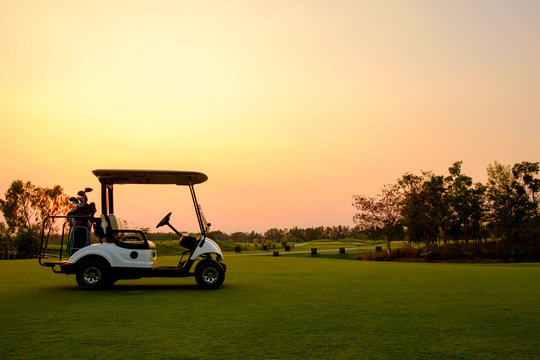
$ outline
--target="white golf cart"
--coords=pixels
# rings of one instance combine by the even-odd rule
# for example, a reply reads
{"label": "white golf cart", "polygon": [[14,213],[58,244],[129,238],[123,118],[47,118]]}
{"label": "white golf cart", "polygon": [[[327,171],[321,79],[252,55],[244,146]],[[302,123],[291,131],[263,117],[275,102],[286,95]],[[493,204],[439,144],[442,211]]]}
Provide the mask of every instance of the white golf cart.
{"label": "white golf cart", "polygon": [[[77,285],[84,289],[103,289],[111,286],[119,279],[136,279],[144,277],[185,277],[194,276],[199,287],[206,289],[217,289],[222,285],[225,276],[226,266],[222,263],[223,255],[219,246],[205,235],[210,225],[205,219],[195,195],[194,186],[207,180],[207,175],[197,172],[130,170],[93,170],[101,184],[101,205],[102,213],[99,219],[94,217],[95,205],[85,203],[86,194],[91,188],[81,191],[78,206],[85,210],[90,207],[91,211],[72,211],[64,216],[49,216],[43,220],[43,230],[47,222],[56,219],[64,219],[62,229],[59,255],[52,257],[46,253],[50,235],[42,232],[39,262],[42,266],[51,267],[55,273],[76,274]],[[181,234],[169,222],[172,213],[167,214],[156,226],[169,226],[180,238],[180,245],[186,249],[176,267],[156,267],[156,248],[154,243],[147,240],[145,233],[139,230],[126,229],[125,223],[114,215],[113,188],[119,184],[172,184],[189,187],[193,201],[201,233],[197,238]],[[62,259],[66,242],[66,251],[71,255],[68,260]],[[77,198],[71,198],[73,205],[77,204]],[[91,236],[90,230],[93,226],[95,236]]]}

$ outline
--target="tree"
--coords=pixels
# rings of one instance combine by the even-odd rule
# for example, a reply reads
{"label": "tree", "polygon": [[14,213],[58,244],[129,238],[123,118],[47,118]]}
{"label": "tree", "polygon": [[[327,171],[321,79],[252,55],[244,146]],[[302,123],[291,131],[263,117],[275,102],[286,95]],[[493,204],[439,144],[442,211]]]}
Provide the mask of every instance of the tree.
{"label": "tree", "polygon": [[486,197],[487,187],[480,183],[476,183],[470,194],[469,204],[470,208],[469,229],[471,238],[480,242],[485,233],[485,227],[487,212],[487,201]]}
{"label": "tree", "polygon": [[514,165],[512,168],[512,174],[514,178],[512,185],[519,194],[528,196],[534,211],[538,212],[538,204],[540,200],[537,195],[540,190],[540,179],[537,178],[540,170],[540,162],[533,163],[529,162],[522,162]]}
{"label": "tree", "polygon": [[353,205],[357,211],[353,218],[354,223],[362,230],[369,230],[374,229],[381,230],[387,245],[387,251],[391,255],[391,248],[390,235],[394,227],[398,225],[401,217],[400,210],[400,206],[402,199],[402,195],[400,191],[400,187],[396,185],[386,185],[376,197],[371,197],[360,195],[353,195]]}
{"label": "tree", "polygon": [[286,231],[276,228],[271,228],[264,233],[264,238],[271,241],[272,242],[281,242],[281,240],[283,237]]}
{"label": "tree", "polygon": [[451,213],[443,175],[437,176],[430,172],[423,172],[421,176],[409,174],[404,174],[398,182],[402,189],[403,193],[403,199],[401,209],[401,213],[403,224],[407,229],[407,233],[410,241],[417,242],[423,242],[427,244],[434,243],[438,240],[446,241],[449,233],[449,221]]}
{"label": "tree", "polygon": [[17,258],[30,258],[39,253],[40,244],[39,240],[41,231],[39,225],[34,225],[29,229],[25,228],[16,233],[13,241],[16,249]]}
{"label": "tree", "polygon": [[304,240],[304,234],[306,232],[296,226],[290,229],[289,229],[285,236],[286,240],[286,241],[293,242],[299,242]]}
{"label": "tree", "polygon": [[318,227],[314,227],[306,228],[304,234],[304,240],[306,241],[310,241],[314,240],[323,239],[325,238],[324,229],[324,227],[320,226]]}
{"label": "tree", "polygon": [[14,249],[13,237],[5,223],[0,222],[0,257],[3,261],[3,259],[9,259],[10,255],[14,254]]}
{"label": "tree", "polygon": [[[57,185],[52,188],[48,188],[34,187],[37,194],[37,200],[36,205],[40,211],[40,221],[44,220],[47,216],[58,215],[62,215],[67,213],[70,207],[69,196],[63,193],[63,187]],[[54,221],[46,222],[44,231],[49,233],[53,230],[56,230]]]}
{"label": "tree", "polygon": [[[29,181],[25,182],[18,180],[14,180],[8,189],[5,194],[5,200],[0,199],[0,206],[7,224],[8,229],[11,234],[15,234],[14,242],[17,248],[17,257],[26,257],[34,255],[37,251],[39,246],[39,235],[43,221],[47,216],[57,214],[64,214],[69,207],[69,203],[68,196],[63,193],[63,189],[58,185],[52,188],[43,188],[35,186]],[[43,230],[47,232],[54,230],[54,222],[48,222]]]}
{"label": "tree", "polygon": [[449,168],[450,175],[445,178],[447,184],[448,198],[452,211],[449,224],[451,236],[455,239],[460,239],[463,235],[467,243],[470,235],[468,230],[470,207],[469,202],[472,184],[472,178],[469,177],[461,173],[461,168],[462,162],[460,161],[454,163],[452,167]]}
{"label": "tree", "polygon": [[33,224],[34,224],[38,221],[40,214],[39,208],[37,208],[37,198],[34,186],[29,181],[24,183],[20,180],[14,180],[5,194],[5,200],[0,199],[0,206],[7,224],[10,229],[14,232],[17,232],[23,229],[30,230]]}
{"label": "tree", "polygon": [[249,234],[244,232],[234,232],[229,236],[230,238],[233,242],[244,243],[252,242],[252,241]]}
{"label": "tree", "polygon": [[478,240],[481,236],[481,228],[485,215],[484,198],[485,188],[482,184],[478,183],[473,186],[472,178],[461,173],[461,169],[462,161],[457,161],[449,169],[450,174],[445,180],[447,184],[447,197],[451,210],[449,221],[451,236],[457,240],[464,238],[467,244],[470,239]]}
{"label": "tree", "polygon": [[150,232],[152,231],[150,227],[139,227],[137,228],[140,232],[141,231],[146,234],[152,233]]}
{"label": "tree", "polygon": [[208,233],[208,236],[214,240],[221,241],[227,240],[229,236],[229,235],[219,230],[215,230]]}
{"label": "tree", "polygon": [[538,172],[538,163],[529,163],[525,162],[517,164],[512,167],[495,162],[488,166],[488,193],[491,210],[490,216],[492,225],[499,236],[506,240],[515,241],[519,241],[521,231],[526,224],[538,215],[538,203],[536,197],[539,183],[535,176]]}

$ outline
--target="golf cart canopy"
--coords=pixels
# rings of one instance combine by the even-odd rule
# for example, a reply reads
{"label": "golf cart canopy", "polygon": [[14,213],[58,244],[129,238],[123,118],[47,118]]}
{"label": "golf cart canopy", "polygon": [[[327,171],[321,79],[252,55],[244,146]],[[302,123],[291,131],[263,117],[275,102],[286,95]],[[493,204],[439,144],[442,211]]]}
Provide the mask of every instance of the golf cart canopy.
{"label": "golf cart canopy", "polygon": [[197,172],[185,171],[151,170],[135,170],[113,169],[99,169],[91,171],[98,178],[101,184],[101,202],[102,214],[106,216],[114,214],[114,199],[113,201],[114,185],[125,184],[171,184],[189,186],[201,232],[203,236],[210,225],[205,219],[201,212],[201,208],[197,201],[193,185],[205,182],[208,178],[205,174]]}
{"label": "golf cart canopy", "polygon": [[205,182],[208,178],[205,174],[197,172],[183,171],[151,170],[130,170],[108,169],[100,169],[96,170],[93,170],[93,174],[98,177],[99,181],[103,184],[109,185],[120,184],[164,184],[187,185],[185,186],[193,185]]}

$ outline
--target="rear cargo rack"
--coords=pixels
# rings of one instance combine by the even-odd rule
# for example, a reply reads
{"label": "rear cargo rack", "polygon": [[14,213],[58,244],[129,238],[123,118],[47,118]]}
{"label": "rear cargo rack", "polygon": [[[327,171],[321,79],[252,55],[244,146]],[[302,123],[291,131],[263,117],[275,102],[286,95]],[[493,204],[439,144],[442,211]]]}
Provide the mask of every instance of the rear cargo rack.
{"label": "rear cargo rack", "polygon": [[[39,255],[39,264],[47,267],[51,267],[54,272],[61,272],[62,265],[66,264],[68,260],[63,260],[64,244],[67,246],[67,241],[64,241],[68,233],[66,233],[66,225],[72,220],[90,221],[94,225],[102,221],[98,218],[87,216],[59,216],[48,216],[44,218],[42,225],[41,239]],[[45,226],[48,221],[54,221],[57,219],[66,219],[62,225],[62,228],[60,240],[60,247],[57,255],[56,253],[52,254],[46,253],[49,243],[51,232],[45,233]],[[101,236],[99,241],[102,242]]]}

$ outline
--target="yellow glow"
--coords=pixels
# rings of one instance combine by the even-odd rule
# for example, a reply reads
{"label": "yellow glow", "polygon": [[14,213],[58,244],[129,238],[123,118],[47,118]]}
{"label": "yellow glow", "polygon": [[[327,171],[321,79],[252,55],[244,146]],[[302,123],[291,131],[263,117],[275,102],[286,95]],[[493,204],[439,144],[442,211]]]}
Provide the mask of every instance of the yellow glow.
{"label": "yellow glow", "polygon": [[[487,164],[495,160],[505,163],[538,159],[540,59],[538,4],[503,4],[497,9],[489,1],[448,3],[411,1],[385,3],[356,1],[272,2],[244,1],[214,2],[186,1],[140,2],[116,1],[4,1],[0,3],[0,170],[0,192],[18,177],[46,187],[59,184],[72,194],[84,186],[99,187],[90,170],[97,168],[134,168],[196,170],[208,173],[210,180],[199,189],[208,216],[218,229],[230,231],[278,227],[352,224],[351,194],[375,194],[384,185],[408,171],[433,170],[442,174],[456,160],[464,160],[464,171],[482,182]],[[177,196],[172,189],[134,189],[124,189],[122,215],[140,226],[153,224],[176,205],[158,200]]]}

